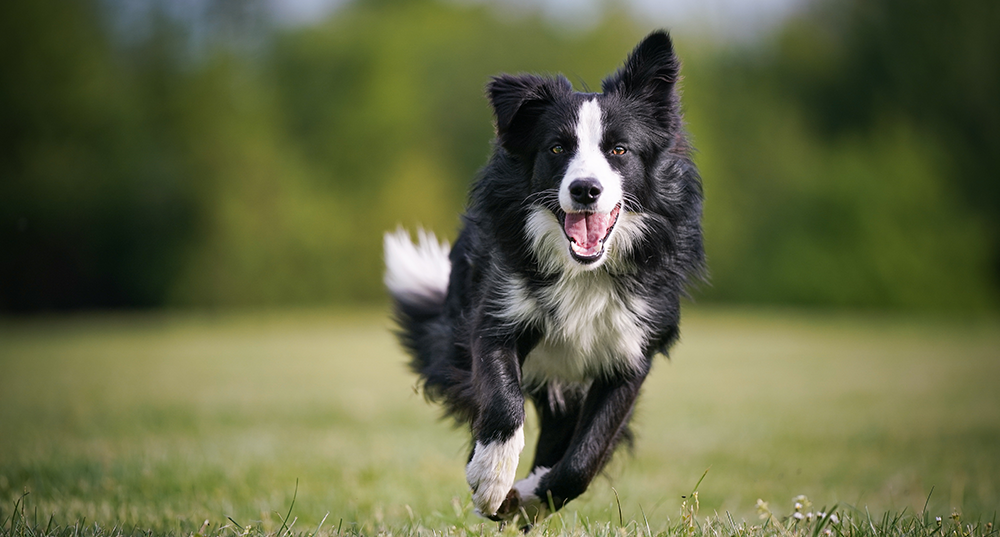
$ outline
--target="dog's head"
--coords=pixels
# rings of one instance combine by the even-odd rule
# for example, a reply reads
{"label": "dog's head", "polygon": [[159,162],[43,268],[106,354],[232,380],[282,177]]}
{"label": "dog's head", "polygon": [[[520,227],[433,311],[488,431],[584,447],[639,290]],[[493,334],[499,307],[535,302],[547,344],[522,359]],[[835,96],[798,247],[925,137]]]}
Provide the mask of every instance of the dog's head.
{"label": "dog's head", "polygon": [[636,47],[620,70],[602,82],[603,93],[576,93],[564,77],[550,78],[528,75],[494,77],[487,90],[496,117],[497,139],[502,149],[531,165],[531,192],[540,194],[537,205],[551,211],[550,221],[559,222],[562,249],[575,264],[591,268],[601,265],[622,221],[632,212],[640,210],[639,202],[651,179],[649,169],[670,146],[681,128],[678,100],[675,89],[679,66],[670,38],[665,32],[653,32]]}

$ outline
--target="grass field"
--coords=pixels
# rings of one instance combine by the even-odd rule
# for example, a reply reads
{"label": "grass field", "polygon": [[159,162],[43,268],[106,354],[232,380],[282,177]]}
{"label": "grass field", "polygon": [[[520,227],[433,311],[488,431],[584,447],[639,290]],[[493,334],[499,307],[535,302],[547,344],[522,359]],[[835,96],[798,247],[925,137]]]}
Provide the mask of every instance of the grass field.
{"label": "grass field", "polygon": [[[211,528],[253,525],[264,533],[278,531],[295,495],[293,531],[314,532],[321,523],[328,533],[407,533],[400,529],[418,527],[432,533],[450,528],[487,528],[472,512],[462,470],[468,447],[466,433],[438,420],[438,410],[424,402],[390,333],[383,311],[234,314],[143,314],[0,321],[0,521],[13,528],[18,516],[63,527],[138,528],[191,535],[208,519]],[[792,497],[806,494],[817,508],[836,504],[859,513],[919,513],[929,495],[928,514],[946,519],[955,511],[964,520],[993,521],[1000,502],[1000,321],[950,320],[886,316],[689,308],[673,358],[657,360],[634,420],[639,438],[633,455],[619,455],[586,495],[563,510],[561,524],[611,524],[623,519],[656,532],[682,521],[682,502],[708,468],[699,489],[700,517],[726,514],[757,523],[757,499],[764,499],[778,517],[792,514]]]}

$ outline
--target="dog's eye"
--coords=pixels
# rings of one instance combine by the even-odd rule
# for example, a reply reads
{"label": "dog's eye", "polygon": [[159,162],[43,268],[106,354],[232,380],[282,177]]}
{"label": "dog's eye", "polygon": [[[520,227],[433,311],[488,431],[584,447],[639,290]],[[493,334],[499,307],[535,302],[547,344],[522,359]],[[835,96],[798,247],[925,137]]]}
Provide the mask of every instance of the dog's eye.
{"label": "dog's eye", "polygon": [[615,145],[617,146],[614,146],[610,153],[615,156],[620,156],[624,155],[627,151],[627,150],[624,146],[620,145]]}
{"label": "dog's eye", "polygon": [[558,145],[555,145],[550,148],[550,152],[554,154],[560,154],[564,153],[565,149],[562,145],[556,144]]}

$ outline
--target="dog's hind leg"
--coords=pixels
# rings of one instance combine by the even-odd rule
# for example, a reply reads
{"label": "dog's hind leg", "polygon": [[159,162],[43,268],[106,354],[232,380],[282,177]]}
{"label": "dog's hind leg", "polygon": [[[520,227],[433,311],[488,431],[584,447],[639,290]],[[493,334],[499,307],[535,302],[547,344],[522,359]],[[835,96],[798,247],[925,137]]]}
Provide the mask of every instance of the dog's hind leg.
{"label": "dog's hind leg", "polygon": [[538,415],[540,431],[532,469],[540,468],[551,468],[562,459],[568,448],[578,421],[583,401],[582,394],[567,390],[562,390],[556,387],[546,386],[531,394],[532,399]]}
{"label": "dog's hind leg", "polygon": [[557,509],[584,492],[592,480],[608,461],[619,443],[628,438],[627,424],[649,365],[648,360],[643,370],[628,377],[594,380],[580,408],[579,418],[564,454],[538,481],[535,491],[536,497],[545,498],[551,493],[553,506]]}

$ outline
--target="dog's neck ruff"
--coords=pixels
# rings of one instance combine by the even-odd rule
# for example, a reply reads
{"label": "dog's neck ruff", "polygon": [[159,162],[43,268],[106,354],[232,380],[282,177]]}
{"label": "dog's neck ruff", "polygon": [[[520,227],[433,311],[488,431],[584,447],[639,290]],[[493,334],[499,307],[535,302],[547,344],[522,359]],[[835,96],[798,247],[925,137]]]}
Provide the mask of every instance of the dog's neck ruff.
{"label": "dog's neck ruff", "polygon": [[532,327],[541,333],[540,341],[526,358],[522,368],[523,382],[528,386],[540,386],[554,382],[568,388],[585,384],[597,376],[621,374],[639,370],[650,335],[648,318],[649,306],[640,296],[624,291],[613,276],[604,270],[575,273],[565,272],[550,285],[531,286],[520,276],[509,274],[501,284],[500,290],[503,302],[501,314],[508,322]]}
{"label": "dog's neck ruff", "polygon": [[640,367],[649,338],[648,305],[642,297],[629,291],[623,282],[632,270],[627,256],[643,231],[642,216],[622,211],[616,231],[600,264],[582,265],[572,258],[560,225],[552,211],[539,205],[531,209],[525,231],[541,272],[552,277],[550,284],[529,284],[527,279],[517,274],[505,274],[500,281],[501,316],[512,325],[531,326],[542,334],[539,343],[526,359],[521,373],[528,386],[557,382],[566,387],[585,383],[599,374],[613,374],[636,370]]}

